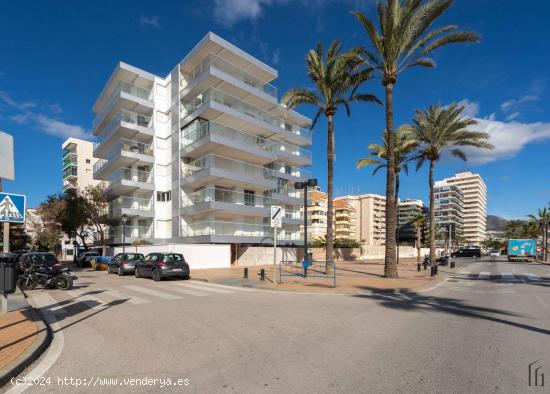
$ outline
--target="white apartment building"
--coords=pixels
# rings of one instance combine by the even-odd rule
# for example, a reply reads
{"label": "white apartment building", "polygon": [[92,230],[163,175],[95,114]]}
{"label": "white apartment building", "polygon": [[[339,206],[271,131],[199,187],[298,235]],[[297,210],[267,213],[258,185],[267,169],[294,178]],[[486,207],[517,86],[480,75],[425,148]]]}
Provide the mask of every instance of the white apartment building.
{"label": "white apartment building", "polygon": [[473,245],[481,246],[481,244],[486,238],[487,197],[487,188],[481,176],[477,174],[466,171],[455,174],[455,176],[445,179],[448,184],[458,186],[462,191],[464,195],[464,230],[463,234],[468,244]]}
{"label": "white apartment building", "polygon": [[[119,218],[126,214],[125,243],[143,239],[152,242],[270,244],[274,241],[269,220],[270,205],[282,205],[285,211],[283,226],[278,232],[278,244],[302,244],[300,226],[301,192],[293,188],[294,182],[307,180],[311,175],[301,167],[311,165],[311,153],[303,148],[311,145],[310,119],[278,104],[277,88],[271,84],[279,76],[277,71],[213,33],[208,33],[166,77],[157,76],[125,63],[119,63],[104,87],[93,107],[96,117],[93,124],[93,134],[101,140],[94,148],[94,156],[99,159],[94,168],[94,178],[104,181],[112,215]],[[122,226],[111,228],[110,244],[120,244],[122,240]]]}
{"label": "white apartment building", "polygon": [[363,194],[359,195],[348,195],[337,198],[346,201],[354,210],[355,235],[354,238],[360,242],[363,241],[365,246],[380,246],[385,245],[385,233],[386,229],[385,216],[386,209],[385,204],[386,199],[385,196],[374,194]]}
{"label": "white apartment building", "polygon": [[[434,182],[434,200],[435,220],[436,230],[442,231],[436,234],[436,242],[440,245],[445,245],[449,232],[454,238],[454,235],[463,235],[464,223],[464,195],[462,191],[458,186],[450,184],[445,180]],[[444,234],[445,238],[439,237],[440,234]]]}
{"label": "white apartment building", "polygon": [[417,232],[415,226],[409,223],[411,220],[423,213],[427,215],[428,211],[422,200],[410,199],[406,199],[398,202],[399,211],[398,218],[398,222],[399,226],[398,230],[398,239],[400,243],[404,243],[414,245],[417,237]]}
{"label": "white apartment building", "polygon": [[97,160],[93,155],[93,144],[92,142],[70,137],[62,143],[62,151],[63,185],[64,190],[75,187],[82,190],[91,185],[95,185],[99,182],[93,179],[93,166]]}

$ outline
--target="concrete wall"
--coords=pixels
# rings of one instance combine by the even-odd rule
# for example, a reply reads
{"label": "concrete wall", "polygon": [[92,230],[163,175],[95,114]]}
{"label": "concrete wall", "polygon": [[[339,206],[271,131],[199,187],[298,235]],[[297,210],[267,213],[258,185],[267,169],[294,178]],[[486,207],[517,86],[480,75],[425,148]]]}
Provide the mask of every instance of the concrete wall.
{"label": "concrete wall", "polygon": [[[226,268],[231,266],[231,245],[213,244],[165,244],[161,245],[149,245],[137,246],[137,252],[145,255],[154,252],[173,252],[183,254],[185,259],[189,265],[191,269],[212,268]],[[136,246],[126,246],[126,252],[136,252]],[[114,247],[113,254],[122,252],[122,247]]]}
{"label": "concrete wall", "polygon": [[[361,250],[358,248],[335,248],[334,251],[337,260],[343,260],[350,261],[359,259],[361,255]],[[313,248],[312,251],[314,259],[325,260],[326,254],[325,248]]]}
{"label": "concrete wall", "polygon": [[[249,266],[273,264],[273,247],[249,246],[242,246],[238,248],[237,265],[240,266]],[[282,260],[295,260],[303,258],[303,248],[283,247],[277,247],[277,263]]]}

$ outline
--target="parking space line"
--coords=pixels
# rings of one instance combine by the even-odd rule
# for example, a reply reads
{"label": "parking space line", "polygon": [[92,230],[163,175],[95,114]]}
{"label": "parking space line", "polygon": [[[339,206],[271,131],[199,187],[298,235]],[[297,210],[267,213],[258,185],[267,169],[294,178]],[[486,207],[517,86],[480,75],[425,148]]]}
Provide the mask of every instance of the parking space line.
{"label": "parking space line", "polygon": [[174,300],[181,299],[181,297],[173,294],[157,291],[146,287],[142,287],[130,285],[129,285],[124,287],[127,288],[127,289],[145,294],[153,296],[159,298],[167,300]]}

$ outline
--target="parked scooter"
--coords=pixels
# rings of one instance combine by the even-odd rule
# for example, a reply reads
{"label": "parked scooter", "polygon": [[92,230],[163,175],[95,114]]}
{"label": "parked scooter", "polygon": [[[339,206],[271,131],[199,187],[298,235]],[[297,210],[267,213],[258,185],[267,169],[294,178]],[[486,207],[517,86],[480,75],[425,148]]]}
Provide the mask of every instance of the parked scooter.
{"label": "parked scooter", "polygon": [[68,272],[68,268],[64,267],[56,266],[49,267],[45,265],[30,265],[32,266],[23,268],[23,273],[18,277],[17,286],[22,290],[31,290],[39,286],[46,288],[55,288],[63,290],[70,290],[73,286],[73,278]]}

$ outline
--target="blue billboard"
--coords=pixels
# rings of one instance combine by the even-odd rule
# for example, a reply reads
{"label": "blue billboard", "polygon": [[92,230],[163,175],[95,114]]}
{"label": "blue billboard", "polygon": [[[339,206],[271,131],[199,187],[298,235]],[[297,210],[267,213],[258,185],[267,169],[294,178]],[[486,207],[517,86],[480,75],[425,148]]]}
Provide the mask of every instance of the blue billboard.
{"label": "blue billboard", "polygon": [[17,194],[7,193],[0,193],[0,222],[8,222],[23,223],[25,222],[26,200],[26,196]]}

